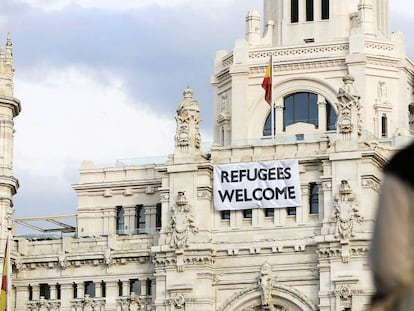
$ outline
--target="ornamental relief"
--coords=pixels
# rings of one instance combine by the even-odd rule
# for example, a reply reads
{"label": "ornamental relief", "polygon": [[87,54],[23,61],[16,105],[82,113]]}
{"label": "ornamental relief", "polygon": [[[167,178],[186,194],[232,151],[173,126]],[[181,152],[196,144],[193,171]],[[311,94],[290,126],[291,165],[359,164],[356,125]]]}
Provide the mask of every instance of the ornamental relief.
{"label": "ornamental relief", "polygon": [[334,212],[331,220],[335,225],[335,238],[348,239],[355,236],[354,231],[354,227],[355,223],[361,223],[363,219],[359,212],[358,207],[355,196],[347,180],[342,180],[339,191],[334,197]]}
{"label": "ornamental relief", "polygon": [[190,206],[187,201],[184,192],[178,192],[178,194],[175,206],[173,205],[170,209],[170,221],[168,226],[166,232],[169,238],[169,244],[171,248],[181,249],[185,248],[189,246],[189,242],[188,240],[190,232],[194,234],[198,232],[198,228],[195,224],[191,210]]}

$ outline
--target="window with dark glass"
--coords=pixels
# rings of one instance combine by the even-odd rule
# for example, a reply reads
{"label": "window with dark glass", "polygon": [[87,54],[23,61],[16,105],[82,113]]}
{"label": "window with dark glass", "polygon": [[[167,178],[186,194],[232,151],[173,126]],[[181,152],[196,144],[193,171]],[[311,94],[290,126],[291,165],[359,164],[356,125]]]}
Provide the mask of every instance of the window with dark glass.
{"label": "window with dark glass", "polygon": [[251,219],[252,217],[252,209],[246,209],[244,210],[243,211],[243,218],[247,219]]}
{"label": "window with dark glass", "polygon": [[106,297],[106,284],[102,279],[101,284],[101,297]]}
{"label": "window with dark glass", "polygon": [[161,203],[157,203],[156,206],[156,230],[159,231],[160,231],[162,224],[162,214]]}
{"label": "window with dark glass", "polygon": [[141,293],[141,285],[139,280],[137,279],[130,279],[129,283],[130,285],[130,293],[132,293],[132,292],[138,295],[142,294]]}
{"label": "window with dark glass", "polygon": [[287,215],[290,216],[295,216],[296,214],[296,207],[288,207],[287,210]]}
{"label": "window with dark glass", "polygon": [[121,206],[117,206],[116,209],[116,229],[118,234],[124,234],[125,225],[124,208]]}
{"label": "window with dark glass", "polygon": [[61,298],[61,287],[59,283],[57,283],[56,286],[56,297],[59,301]]}
{"label": "window with dark glass", "polygon": [[324,20],[329,19],[330,17],[329,10],[330,12],[329,4],[329,0],[321,0],[321,19]]}
{"label": "window with dark glass", "polygon": [[121,280],[118,280],[117,284],[118,286],[118,295],[119,297],[123,296],[123,285]]}
{"label": "window with dark glass", "polygon": [[229,220],[230,218],[230,210],[224,210],[220,212],[221,214],[221,219],[224,220]]}
{"label": "window with dark glass", "polygon": [[39,284],[39,293],[40,297],[44,297],[46,299],[50,299],[50,285],[44,283],[40,283],[42,284]]}
{"label": "window with dark glass", "polygon": [[94,282],[90,281],[85,281],[84,284],[84,293],[85,295],[89,295],[89,297],[95,297],[95,286]]}
{"label": "window with dark glass", "polygon": [[29,297],[28,296],[29,301],[33,300],[33,289],[31,285],[29,283],[28,288],[28,295]]}
{"label": "window with dark glass", "polygon": [[319,185],[315,183],[311,183],[310,185],[309,194],[309,200],[310,214],[318,214],[319,212]]}
{"label": "window with dark glass", "polygon": [[145,231],[145,207],[142,205],[137,205],[136,208],[135,220],[136,224],[136,232],[139,233],[144,233]]}
{"label": "window with dark glass", "polygon": [[146,294],[147,296],[151,296],[152,294],[152,280],[148,278],[147,277],[146,284]]}
{"label": "window with dark glass", "polygon": [[284,100],[284,128],[292,124],[299,122],[303,122],[313,124],[317,129],[318,125],[318,115],[317,94],[306,92],[298,92],[285,97]]}
{"label": "window with dark glass", "polygon": [[314,0],[306,0],[306,21],[313,21],[314,19]]}
{"label": "window with dark glass", "polygon": [[299,5],[298,0],[291,0],[291,23],[297,23],[299,20]]}
{"label": "window with dark glass", "polygon": [[77,285],[74,281],[72,284],[73,294],[73,298],[76,299],[77,297]]}
{"label": "window with dark glass", "polygon": [[265,208],[264,211],[265,217],[274,217],[274,208]]}
{"label": "window with dark glass", "polygon": [[[264,128],[263,131],[263,136],[271,136],[272,134],[272,113],[270,112],[265,122]],[[274,119],[273,126],[273,131],[275,134],[276,124],[276,111],[274,106],[273,111],[273,121]]]}
{"label": "window with dark glass", "polygon": [[327,130],[335,130],[336,128],[337,116],[335,110],[332,105],[328,102],[326,104],[326,109],[327,109],[326,113],[327,115],[327,119],[326,126]]}
{"label": "window with dark glass", "polygon": [[381,118],[381,137],[387,137],[388,135],[388,119],[386,114],[383,114]]}

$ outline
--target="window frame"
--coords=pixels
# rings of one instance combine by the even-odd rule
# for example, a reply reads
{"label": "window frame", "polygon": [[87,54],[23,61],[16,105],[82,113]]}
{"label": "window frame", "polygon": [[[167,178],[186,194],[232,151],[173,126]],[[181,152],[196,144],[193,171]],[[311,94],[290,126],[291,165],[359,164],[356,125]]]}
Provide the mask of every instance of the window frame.
{"label": "window frame", "polygon": [[321,20],[329,20],[330,18],[330,1],[328,0],[321,0]]}
{"label": "window frame", "polygon": [[306,0],[306,20],[307,22],[314,21],[314,0]]}
{"label": "window frame", "polygon": [[291,8],[290,6],[291,12],[291,19],[290,19],[292,24],[294,23],[298,23],[299,21],[299,0],[291,0]]}

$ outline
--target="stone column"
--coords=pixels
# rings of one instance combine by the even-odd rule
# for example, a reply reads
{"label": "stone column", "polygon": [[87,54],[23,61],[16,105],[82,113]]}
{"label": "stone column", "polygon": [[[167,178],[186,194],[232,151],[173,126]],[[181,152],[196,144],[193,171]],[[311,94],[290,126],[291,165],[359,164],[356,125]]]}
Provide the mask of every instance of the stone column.
{"label": "stone column", "polygon": [[95,297],[97,298],[101,298],[102,296],[102,286],[100,282],[96,282],[95,285]]}
{"label": "stone column", "polygon": [[85,287],[83,282],[79,282],[78,284],[77,282],[77,297],[80,298],[84,298],[85,292]]}
{"label": "stone column", "polygon": [[60,307],[60,311],[70,311],[71,309],[71,300],[72,300],[74,296],[73,289],[73,285],[70,283],[64,283],[66,284],[61,284],[61,297],[62,297],[60,301],[61,305]]}
{"label": "stone column", "polygon": [[122,296],[129,296],[131,292],[129,281],[129,280],[125,281],[122,281]]}
{"label": "stone column", "polygon": [[317,98],[318,104],[318,127],[321,131],[325,132],[327,129],[326,124],[327,126],[327,111],[326,107],[327,103],[324,97],[318,95],[318,100]]}
{"label": "stone column", "polygon": [[117,306],[118,294],[118,282],[116,281],[111,281],[106,284],[106,300],[105,309],[108,310],[116,310]]}
{"label": "stone column", "polygon": [[15,302],[16,307],[16,311],[26,311],[27,309],[26,303],[29,301],[28,288],[27,286],[17,286],[16,289],[16,304]]}
{"label": "stone column", "polygon": [[276,136],[279,134],[283,133],[284,117],[284,110],[283,112],[284,106],[284,102],[283,98],[281,98],[277,100],[275,104],[275,110],[276,118],[275,116],[276,127],[275,132]]}
{"label": "stone column", "polygon": [[34,284],[36,285],[32,285],[33,297],[32,297],[33,299],[31,300],[38,301],[40,298],[40,289],[38,284]]}
{"label": "stone column", "polygon": [[56,284],[52,284],[48,286],[50,286],[50,298],[51,300],[55,300],[57,299],[57,295]]}

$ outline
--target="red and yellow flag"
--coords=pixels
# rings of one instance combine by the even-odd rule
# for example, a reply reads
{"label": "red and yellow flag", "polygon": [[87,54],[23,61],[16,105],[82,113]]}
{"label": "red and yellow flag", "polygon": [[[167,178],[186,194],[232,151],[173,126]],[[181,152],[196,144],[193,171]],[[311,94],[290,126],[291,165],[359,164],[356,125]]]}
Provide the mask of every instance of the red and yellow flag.
{"label": "red and yellow flag", "polygon": [[5,248],[3,265],[2,280],[0,298],[0,311],[7,311],[7,291],[8,285],[7,287],[8,271],[8,241],[7,239]]}
{"label": "red and yellow flag", "polygon": [[272,56],[266,69],[266,72],[262,83],[262,87],[265,91],[265,99],[268,104],[271,105],[272,97]]}

